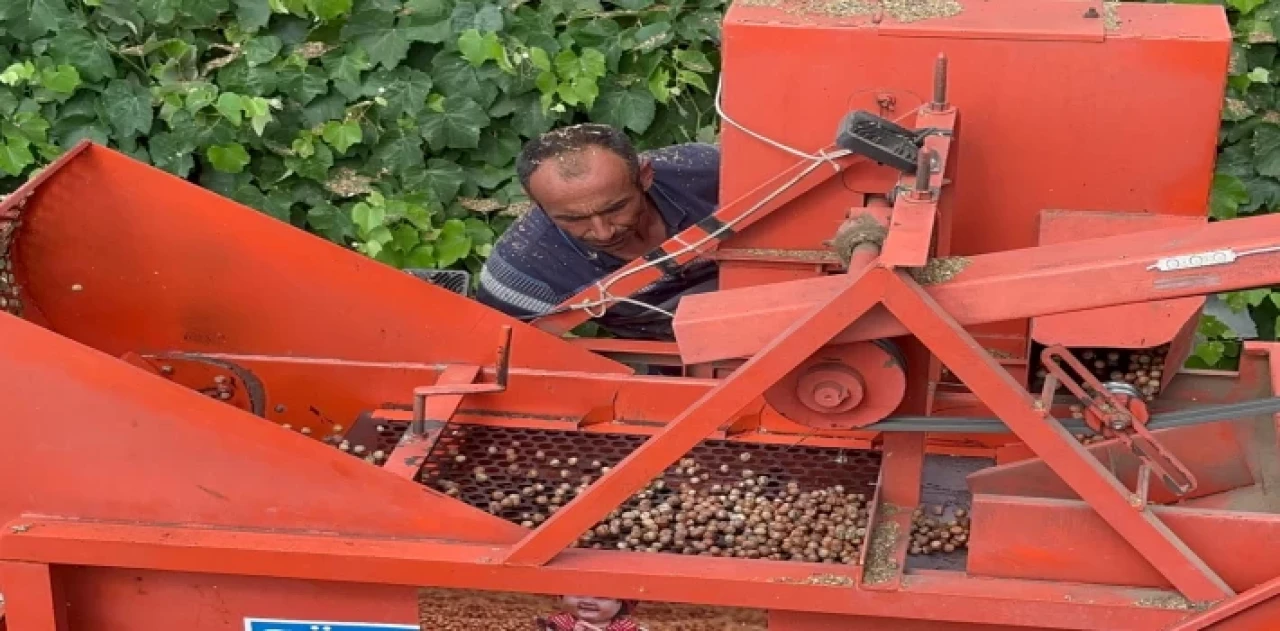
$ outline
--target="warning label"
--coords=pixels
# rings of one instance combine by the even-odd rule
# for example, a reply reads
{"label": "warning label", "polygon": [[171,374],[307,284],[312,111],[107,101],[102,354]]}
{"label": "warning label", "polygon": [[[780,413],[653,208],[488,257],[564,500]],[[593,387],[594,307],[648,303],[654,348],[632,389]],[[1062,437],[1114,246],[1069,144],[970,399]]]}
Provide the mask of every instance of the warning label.
{"label": "warning label", "polygon": [[245,620],[245,631],[420,631],[420,627],[416,625],[321,621],[263,619],[250,618]]}

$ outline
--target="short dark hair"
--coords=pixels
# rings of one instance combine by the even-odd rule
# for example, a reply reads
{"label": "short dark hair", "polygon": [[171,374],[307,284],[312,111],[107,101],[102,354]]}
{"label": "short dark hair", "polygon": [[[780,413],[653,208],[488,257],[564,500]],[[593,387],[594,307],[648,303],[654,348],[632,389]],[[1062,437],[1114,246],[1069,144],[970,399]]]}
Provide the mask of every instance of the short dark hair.
{"label": "short dark hair", "polygon": [[602,124],[584,123],[551,130],[526,143],[516,161],[516,170],[519,181],[526,193],[532,198],[529,188],[530,177],[544,161],[594,146],[612,152],[626,162],[632,178],[638,177],[640,165],[638,153],[626,134],[613,126]]}

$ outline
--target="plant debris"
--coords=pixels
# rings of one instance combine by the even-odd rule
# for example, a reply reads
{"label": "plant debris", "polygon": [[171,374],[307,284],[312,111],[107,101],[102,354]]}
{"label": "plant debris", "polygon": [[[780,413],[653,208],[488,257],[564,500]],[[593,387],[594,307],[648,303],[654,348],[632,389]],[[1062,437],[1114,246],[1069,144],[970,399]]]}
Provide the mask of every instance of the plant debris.
{"label": "plant debris", "polygon": [[372,178],[358,174],[352,168],[343,167],[334,170],[333,176],[324,183],[325,188],[334,194],[343,197],[352,197],[373,192],[372,183]]}
{"label": "plant debris", "polygon": [[924,267],[910,269],[910,273],[917,283],[924,286],[940,284],[950,281],[964,270],[972,261],[966,257],[944,257],[931,259]]}
{"label": "plant debris", "polygon": [[898,564],[894,557],[894,552],[899,534],[899,527],[897,523],[886,519],[890,516],[886,514],[882,516],[883,521],[874,529],[868,553],[867,565],[864,577],[864,584],[879,584],[891,580],[898,570]]}
{"label": "plant debris", "polygon": [[1156,596],[1151,596],[1134,601],[1134,605],[1140,607],[1173,610],[1182,610],[1186,611],[1196,609],[1195,605],[1179,594],[1174,594],[1170,593]]}
{"label": "plant debris", "polygon": [[[833,17],[867,16],[886,15],[902,23],[907,23],[930,19],[952,17],[962,12],[963,8],[956,0],[803,0],[786,5],[783,10],[795,14],[818,14]],[[740,0],[748,6],[779,6],[783,0]]]}
{"label": "plant debris", "polygon": [[1102,4],[1103,10],[1104,24],[1105,30],[1112,31],[1118,30],[1121,24],[1118,13],[1119,0],[1104,0]]}
{"label": "plant debris", "polygon": [[882,246],[888,234],[887,228],[868,215],[864,214],[845,222],[839,227],[831,245],[842,263],[847,266],[851,259],[853,252],[861,245],[870,244],[878,247]]}

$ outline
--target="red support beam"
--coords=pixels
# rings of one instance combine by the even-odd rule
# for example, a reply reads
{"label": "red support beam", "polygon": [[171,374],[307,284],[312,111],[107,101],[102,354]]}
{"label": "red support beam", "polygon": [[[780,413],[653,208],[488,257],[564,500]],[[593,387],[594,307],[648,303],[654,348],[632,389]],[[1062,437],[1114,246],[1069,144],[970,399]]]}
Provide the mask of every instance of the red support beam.
{"label": "red support beam", "polygon": [[[928,286],[927,291],[940,308],[965,326],[1176,298],[1280,284],[1280,215],[1266,215],[1186,228],[1164,229],[967,257],[949,259],[958,272],[945,281]],[[780,284],[736,289],[684,297],[673,324],[682,357],[688,364],[751,356],[801,315],[840,289],[839,277],[831,276]],[[836,344],[906,335],[908,330],[884,309],[876,309],[834,338]],[[1163,258],[1231,248],[1239,257],[1234,263],[1175,271],[1148,269]]]}

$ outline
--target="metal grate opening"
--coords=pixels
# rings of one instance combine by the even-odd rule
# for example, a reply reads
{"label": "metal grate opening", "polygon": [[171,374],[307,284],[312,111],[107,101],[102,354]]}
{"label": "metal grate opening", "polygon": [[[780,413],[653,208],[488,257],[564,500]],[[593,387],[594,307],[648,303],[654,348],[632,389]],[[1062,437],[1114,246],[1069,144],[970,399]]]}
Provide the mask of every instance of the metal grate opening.
{"label": "metal grate opening", "polygon": [[404,269],[404,271],[420,279],[458,294],[470,297],[471,293],[471,276],[469,272],[462,270],[446,270],[422,268]]}

